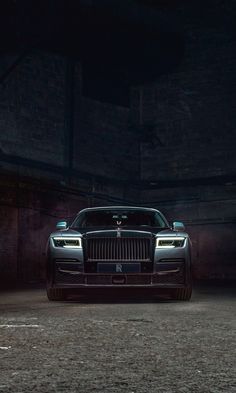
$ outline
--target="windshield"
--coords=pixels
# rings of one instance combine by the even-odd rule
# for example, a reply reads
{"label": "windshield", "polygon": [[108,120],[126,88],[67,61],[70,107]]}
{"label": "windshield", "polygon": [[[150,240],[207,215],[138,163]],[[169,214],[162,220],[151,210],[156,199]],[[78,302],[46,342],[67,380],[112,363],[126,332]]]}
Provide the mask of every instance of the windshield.
{"label": "windshield", "polygon": [[136,210],[128,211],[116,211],[103,210],[99,211],[89,211],[81,213],[76,219],[71,227],[87,228],[102,227],[112,227],[116,226],[123,227],[144,226],[155,227],[159,227],[163,228],[169,225],[165,221],[163,217],[157,212],[149,211],[140,211]]}

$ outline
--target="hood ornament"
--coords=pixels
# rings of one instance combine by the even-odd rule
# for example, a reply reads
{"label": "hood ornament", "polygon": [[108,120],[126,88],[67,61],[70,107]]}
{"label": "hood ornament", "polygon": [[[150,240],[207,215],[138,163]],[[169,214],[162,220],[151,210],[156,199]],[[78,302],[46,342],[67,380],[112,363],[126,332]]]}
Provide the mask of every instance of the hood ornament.
{"label": "hood ornament", "polygon": [[117,238],[121,238],[121,230],[118,226],[117,233]]}

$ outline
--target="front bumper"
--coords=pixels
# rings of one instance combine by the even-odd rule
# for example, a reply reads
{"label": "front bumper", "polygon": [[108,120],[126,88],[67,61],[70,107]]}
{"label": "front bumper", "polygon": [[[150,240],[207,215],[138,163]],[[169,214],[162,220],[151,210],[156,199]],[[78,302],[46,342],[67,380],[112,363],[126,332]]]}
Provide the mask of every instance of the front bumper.
{"label": "front bumper", "polygon": [[54,261],[53,266],[54,266],[51,285],[56,288],[96,288],[115,287],[134,288],[140,287],[155,288],[171,288],[186,287],[190,282],[190,274],[188,265],[184,259],[162,261],[154,265],[153,270],[148,272],[128,273],[88,273],[84,272],[84,266],[76,261],[72,261],[66,263],[61,260]]}

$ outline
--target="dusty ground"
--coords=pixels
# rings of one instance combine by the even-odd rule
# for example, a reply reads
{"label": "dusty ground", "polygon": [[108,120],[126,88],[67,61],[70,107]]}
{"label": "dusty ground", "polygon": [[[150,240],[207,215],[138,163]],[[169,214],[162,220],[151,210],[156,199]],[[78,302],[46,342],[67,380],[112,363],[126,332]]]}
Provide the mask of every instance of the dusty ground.
{"label": "dusty ground", "polygon": [[192,392],[197,393],[236,392],[236,342],[235,338],[236,326],[236,293],[233,289],[200,287],[196,289],[191,302],[178,302],[127,297],[121,300],[109,297],[109,301],[101,298],[90,300],[62,302],[48,302],[44,290],[29,290],[0,293],[0,392],[38,392],[42,393],[61,392],[104,392],[142,393],[147,392]]}

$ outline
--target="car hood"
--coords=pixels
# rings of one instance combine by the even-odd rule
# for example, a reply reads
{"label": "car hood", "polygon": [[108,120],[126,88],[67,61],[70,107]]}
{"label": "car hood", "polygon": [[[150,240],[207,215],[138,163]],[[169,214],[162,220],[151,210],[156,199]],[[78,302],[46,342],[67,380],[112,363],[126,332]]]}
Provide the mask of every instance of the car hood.
{"label": "car hood", "polygon": [[100,237],[143,237],[141,236],[150,237],[155,237],[158,233],[158,236],[189,236],[184,232],[180,232],[174,231],[169,228],[168,229],[154,228],[149,227],[141,229],[140,227],[119,228],[115,227],[110,229],[104,228],[96,228],[96,230],[86,229],[71,229],[71,228],[63,230],[59,230],[52,233],[51,236],[63,236],[61,237],[70,236],[82,236],[83,238]]}

